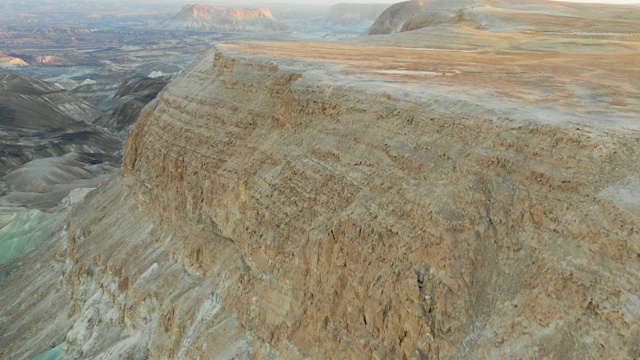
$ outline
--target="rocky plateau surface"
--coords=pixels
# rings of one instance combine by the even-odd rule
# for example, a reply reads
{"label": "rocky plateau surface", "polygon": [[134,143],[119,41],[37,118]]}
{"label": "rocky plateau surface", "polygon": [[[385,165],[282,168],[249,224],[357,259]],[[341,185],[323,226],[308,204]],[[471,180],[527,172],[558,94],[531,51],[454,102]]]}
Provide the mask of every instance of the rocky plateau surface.
{"label": "rocky plateau surface", "polygon": [[[487,359],[504,358],[591,359],[640,357],[640,153],[640,72],[638,39],[561,39],[556,35],[517,33],[493,34],[470,28],[458,33],[454,24],[441,34],[451,47],[476,46],[470,50],[425,47],[434,37],[422,31],[377,38],[364,45],[261,42],[220,45],[206,52],[147,105],[127,138],[122,172],[79,201],[60,227],[31,252],[8,264],[10,272],[0,284],[0,358],[30,358],[39,354],[56,358],[177,358],[256,358]],[[402,47],[398,39],[412,39],[413,47]],[[569,42],[582,51],[565,51]]]}

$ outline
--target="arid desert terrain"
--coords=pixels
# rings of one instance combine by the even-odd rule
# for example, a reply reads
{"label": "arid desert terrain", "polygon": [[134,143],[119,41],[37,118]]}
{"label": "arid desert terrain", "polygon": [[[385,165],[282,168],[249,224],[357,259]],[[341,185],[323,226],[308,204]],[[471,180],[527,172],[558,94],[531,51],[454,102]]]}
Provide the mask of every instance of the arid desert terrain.
{"label": "arid desert terrain", "polygon": [[30,65],[37,55],[31,43],[27,68],[13,64],[0,79],[0,359],[632,359],[640,357],[640,18],[639,5],[584,4],[530,0],[431,0],[382,5],[344,4],[312,8],[281,4],[267,10],[247,11],[188,6],[159,9],[122,31],[147,33],[146,43],[103,50],[121,56],[118,62],[80,51],[92,66],[84,76],[69,72],[77,65]]}

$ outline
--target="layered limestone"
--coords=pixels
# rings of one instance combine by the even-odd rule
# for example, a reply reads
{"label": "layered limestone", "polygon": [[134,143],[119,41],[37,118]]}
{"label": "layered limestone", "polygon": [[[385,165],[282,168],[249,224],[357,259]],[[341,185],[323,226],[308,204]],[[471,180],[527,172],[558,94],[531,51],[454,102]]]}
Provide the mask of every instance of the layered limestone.
{"label": "layered limestone", "polygon": [[[204,54],[146,107],[127,140],[122,174],[88,196],[61,230],[20,261],[39,266],[28,272],[24,265],[1,283],[0,309],[0,356],[10,358],[33,356],[53,348],[67,358],[402,358],[631,358],[640,356],[640,266],[640,201],[639,126],[627,112],[637,108],[637,102],[611,110],[606,122],[586,104],[563,104],[564,113],[532,95],[539,76],[527,83],[530,93],[490,96],[484,82],[501,73],[503,92],[514,86],[507,74],[534,69],[515,53],[468,55],[454,52],[431,53],[427,62],[423,50],[394,49],[392,58],[375,58],[387,72],[360,73],[356,70],[381,49],[371,47],[269,43],[237,46],[225,45]],[[407,70],[413,55],[434,66],[441,60],[450,67],[452,58],[469,74],[433,75],[423,68]],[[597,83],[583,84],[587,90],[614,91],[611,70],[588,58],[575,59],[582,69],[601,66]],[[628,80],[639,77],[631,57],[618,57],[618,68]],[[567,77],[582,82],[581,75],[545,64],[560,82]],[[639,89],[624,86],[619,95],[632,102]],[[480,75],[471,69],[472,63],[501,70]],[[57,251],[55,260],[44,255],[48,248]],[[576,102],[591,95],[575,94]]]}

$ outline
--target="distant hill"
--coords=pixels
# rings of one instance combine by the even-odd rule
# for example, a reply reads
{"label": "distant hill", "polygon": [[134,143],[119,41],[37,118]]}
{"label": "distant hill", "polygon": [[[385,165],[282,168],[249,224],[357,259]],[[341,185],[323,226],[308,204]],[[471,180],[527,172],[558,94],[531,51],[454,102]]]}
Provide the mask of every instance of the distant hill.
{"label": "distant hill", "polygon": [[0,68],[10,68],[17,67],[26,66],[29,64],[23,60],[19,58],[6,55],[0,54]]}
{"label": "distant hill", "polygon": [[[578,35],[600,36],[608,34],[619,34],[623,36],[635,35],[638,22],[637,10],[634,6],[624,5],[592,5],[587,7],[583,4],[535,0],[529,0],[525,3],[516,5],[500,0],[412,0],[398,3],[391,6],[381,14],[367,32],[368,35],[379,35],[418,30],[429,27],[444,26],[458,26],[477,30],[496,31],[533,30],[548,31],[552,28],[555,33],[572,33]],[[601,25],[605,19],[607,24]]]}
{"label": "distant hill", "polygon": [[387,8],[375,21],[366,34],[370,35],[377,35],[394,33],[401,31],[405,23],[419,12],[425,1],[412,0],[410,1],[406,1],[394,4]]}
{"label": "distant hill", "polygon": [[92,122],[102,113],[87,101],[60,87],[25,75],[9,72],[0,75],[0,149],[0,208],[9,205],[42,208],[54,207],[76,187],[94,187],[98,184],[89,181],[100,176],[109,173],[119,165],[122,140]]}
{"label": "distant hill", "polygon": [[346,26],[362,24],[370,25],[391,5],[387,4],[369,4],[347,3],[340,3],[332,6],[329,10],[326,18],[326,22],[339,26]]}
{"label": "distant hill", "polygon": [[165,28],[177,30],[205,31],[226,32],[275,32],[287,30],[287,26],[275,19],[268,8],[245,9],[229,8],[195,4],[197,5],[185,5],[179,13],[165,24]]}

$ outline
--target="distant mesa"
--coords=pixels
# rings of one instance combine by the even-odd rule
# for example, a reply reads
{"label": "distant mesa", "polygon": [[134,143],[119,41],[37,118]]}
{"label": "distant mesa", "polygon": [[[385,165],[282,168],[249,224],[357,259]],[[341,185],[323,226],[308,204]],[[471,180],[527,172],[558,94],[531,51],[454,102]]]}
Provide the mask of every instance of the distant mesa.
{"label": "distant mesa", "polygon": [[60,64],[65,62],[66,61],[62,58],[57,56],[45,55],[47,56],[38,56],[34,59],[34,63],[39,64],[45,65],[48,64]]}
{"label": "distant mesa", "polygon": [[348,3],[340,3],[335,5],[334,5],[328,10],[328,14],[325,21],[335,26],[352,26],[362,24],[369,26],[389,7],[389,4],[370,4]]}
{"label": "distant mesa", "polygon": [[27,66],[29,65],[27,62],[22,59],[15,57],[0,54],[0,68],[11,68]]}
{"label": "distant mesa", "polygon": [[288,27],[274,18],[269,8],[244,9],[219,7],[215,6],[201,5],[185,5],[180,13],[166,23],[164,28],[175,30],[183,30],[209,32],[271,32],[286,31]]}

